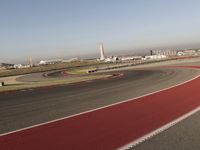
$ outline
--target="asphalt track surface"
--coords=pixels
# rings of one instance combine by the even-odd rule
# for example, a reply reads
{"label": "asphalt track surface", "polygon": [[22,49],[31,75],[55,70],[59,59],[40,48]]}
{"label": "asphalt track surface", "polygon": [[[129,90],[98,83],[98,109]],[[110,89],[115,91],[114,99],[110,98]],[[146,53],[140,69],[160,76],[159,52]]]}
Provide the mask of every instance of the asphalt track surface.
{"label": "asphalt track surface", "polygon": [[[146,133],[151,131],[193,109],[199,105],[197,88],[200,83],[200,79],[196,79],[195,82],[192,81],[184,85],[162,92],[110,107],[89,113],[66,119],[45,125],[0,137],[0,148],[3,149],[114,149],[130,142]],[[51,88],[13,93],[1,95],[0,106],[0,132],[3,133],[22,128],[54,119],[63,117],[100,107],[145,94],[180,83],[193,77],[199,74],[198,70],[184,69],[178,69],[174,68],[170,69],[165,68],[163,69],[137,70],[125,71],[123,77],[104,80],[100,80],[87,83],[70,85]],[[192,101],[189,97],[187,90],[192,91]]]}

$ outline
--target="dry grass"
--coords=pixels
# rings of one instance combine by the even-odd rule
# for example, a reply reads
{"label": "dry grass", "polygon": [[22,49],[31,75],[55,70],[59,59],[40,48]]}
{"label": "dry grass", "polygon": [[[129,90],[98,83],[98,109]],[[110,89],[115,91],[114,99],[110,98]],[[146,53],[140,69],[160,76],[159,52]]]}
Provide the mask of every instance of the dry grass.
{"label": "dry grass", "polygon": [[68,68],[73,67],[82,67],[90,65],[92,66],[93,65],[98,65],[105,64],[100,62],[94,61],[77,61],[75,62],[69,62],[57,64],[46,65],[42,66],[38,66],[30,68],[14,69],[4,71],[0,72],[0,77],[12,76],[19,75],[27,74],[31,73],[42,72],[55,70]]}
{"label": "dry grass", "polygon": [[0,73],[3,73],[8,71],[8,70],[4,68],[0,68]]}
{"label": "dry grass", "polygon": [[105,78],[110,76],[112,75],[88,75],[90,76],[85,76],[75,77],[59,80],[48,81],[36,82],[30,82],[18,84],[11,84],[6,86],[0,87],[0,92],[11,91],[26,89],[41,87],[45,87],[49,86],[60,85],[74,83],[85,81],[93,80],[98,79]]}
{"label": "dry grass", "polygon": [[94,68],[88,67],[90,68],[80,69],[72,69],[68,71],[65,71],[66,73],[71,74],[78,74],[79,75],[88,74],[89,69],[90,70],[94,70],[98,68],[96,68],[92,67]]}

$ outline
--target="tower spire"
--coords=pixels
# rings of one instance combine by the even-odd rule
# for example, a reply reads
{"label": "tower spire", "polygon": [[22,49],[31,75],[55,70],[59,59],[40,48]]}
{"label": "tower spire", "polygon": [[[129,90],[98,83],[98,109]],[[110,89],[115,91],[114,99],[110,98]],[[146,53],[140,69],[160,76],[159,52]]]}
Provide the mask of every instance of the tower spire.
{"label": "tower spire", "polygon": [[105,56],[103,44],[102,42],[100,45],[100,51],[101,57],[100,55],[100,60],[105,60]]}
{"label": "tower spire", "polygon": [[29,64],[31,68],[33,65],[32,58],[30,55],[29,60]]}

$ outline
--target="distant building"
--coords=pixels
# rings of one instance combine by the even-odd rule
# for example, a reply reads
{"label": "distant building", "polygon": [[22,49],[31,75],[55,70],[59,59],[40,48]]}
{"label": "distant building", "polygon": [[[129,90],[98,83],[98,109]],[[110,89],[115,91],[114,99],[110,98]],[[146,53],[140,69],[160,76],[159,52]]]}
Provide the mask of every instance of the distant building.
{"label": "distant building", "polygon": [[14,67],[15,69],[22,68],[22,64],[14,64]]}
{"label": "distant building", "polygon": [[72,58],[65,60],[61,61],[63,62],[70,62],[79,61],[81,60],[77,57],[73,58]]}
{"label": "distant building", "polygon": [[152,55],[148,56],[145,56],[144,60],[151,60],[164,59],[168,57],[165,55]]}
{"label": "distant building", "polygon": [[30,66],[31,65],[26,65],[18,64],[14,64],[14,68],[16,69],[29,68]]}
{"label": "distant building", "polygon": [[112,56],[107,58],[103,61],[108,62],[115,62],[119,61],[119,57],[115,56]]}
{"label": "distant building", "polygon": [[154,55],[159,55],[172,56],[176,56],[177,55],[177,51],[175,50],[154,50]]}
{"label": "distant building", "polygon": [[179,56],[183,56],[184,55],[189,56],[193,56],[198,54],[198,50],[181,50],[183,51],[178,51],[177,54]]}
{"label": "distant building", "polygon": [[51,60],[41,60],[39,63],[39,65],[43,65],[52,64],[62,63],[64,61],[61,59],[53,59]]}
{"label": "distant building", "polygon": [[137,60],[141,60],[142,58],[142,56],[123,56],[125,57],[121,57],[121,61],[126,61]]}
{"label": "distant building", "polygon": [[196,50],[184,50],[183,53],[184,51],[184,55],[197,55],[197,54]]}
{"label": "distant building", "polygon": [[177,56],[181,56],[185,55],[184,52],[180,51],[178,53],[177,51]]}

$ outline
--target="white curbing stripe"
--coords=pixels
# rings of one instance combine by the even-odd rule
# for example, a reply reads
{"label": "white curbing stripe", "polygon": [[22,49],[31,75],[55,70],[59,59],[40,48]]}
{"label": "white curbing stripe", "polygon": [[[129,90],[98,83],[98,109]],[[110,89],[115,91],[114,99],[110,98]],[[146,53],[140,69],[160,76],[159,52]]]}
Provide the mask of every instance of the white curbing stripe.
{"label": "white curbing stripe", "polygon": [[58,121],[59,121],[70,118],[79,116],[80,115],[86,114],[92,112],[106,108],[116,105],[128,102],[134,100],[147,96],[157,93],[173,88],[187,83],[200,77],[200,75],[197,76],[191,79],[186,81],[170,87],[166,88],[150,93],[140,96],[133,98],[128,99],[120,102],[115,103],[105,106],[94,109],[87,111],[76,114],[61,118],[57,119],[42,123],[27,127],[16,130],[9,132],[0,134],[0,138],[2,136],[7,136],[5,135],[11,134],[22,131],[37,127],[51,123]]}
{"label": "white curbing stripe", "polygon": [[145,135],[130,143],[124,146],[119,148],[118,150],[126,150],[136,146],[137,145],[147,140],[160,133],[166,130],[180,122],[194,114],[198,112],[199,110],[200,112],[200,106],[198,107],[197,108],[182,116],[177,119],[176,119],[173,121],[155,130]]}

